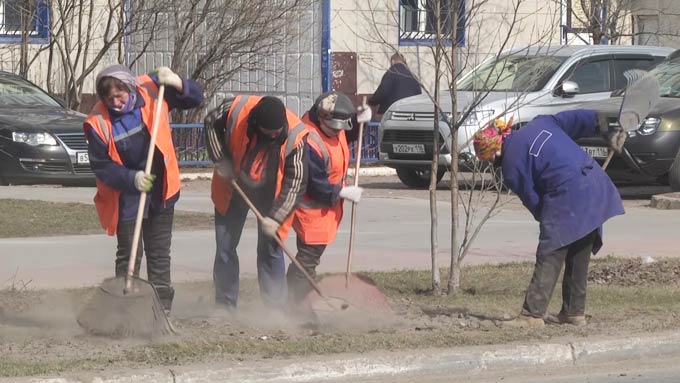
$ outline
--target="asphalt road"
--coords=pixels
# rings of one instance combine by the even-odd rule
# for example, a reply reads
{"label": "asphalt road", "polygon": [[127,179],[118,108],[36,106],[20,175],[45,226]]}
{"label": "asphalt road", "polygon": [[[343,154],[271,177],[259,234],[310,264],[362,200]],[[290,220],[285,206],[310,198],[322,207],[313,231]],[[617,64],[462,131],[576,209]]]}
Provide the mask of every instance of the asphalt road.
{"label": "asphalt road", "polygon": [[[367,177],[361,181],[367,189],[358,209],[357,234],[353,270],[430,269],[430,212],[428,191],[405,189],[395,177]],[[0,239],[0,287],[13,280],[30,281],[32,287],[57,288],[97,284],[112,273],[116,238],[100,235],[38,238],[20,238]],[[680,225],[680,215],[675,211],[656,210],[646,207],[649,199],[637,199],[664,189],[638,188],[633,191],[622,189],[622,194],[635,196],[625,200],[627,214],[613,219],[605,225],[605,245],[600,255],[669,257],[679,256],[677,230]],[[506,200],[501,210],[484,225],[464,261],[469,264],[492,263],[533,260],[538,237],[538,225],[515,197]],[[173,280],[178,281],[211,279],[215,247],[213,230],[173,232]],[[0,186],[0,198],[16,198],[91,203],[94,188],[69,188],[38,186]],[[349,233],[349,215],[343,221],[336,242],[329,246],[321,262],[319,272],[341,272],[345,270]],[[441,267],[449,265],[450,243],[450,204],[446,201],[451,192],[442,186],[438,192],[439,240],[438,262]],[[209,196],[209,182],[199,181],[185,184],[177,209],[213,212]],[[242,274],[255,274],[255,229],[245,229],[239,250]],[[289,238],[288,245],[294,250],[295,238]]]}

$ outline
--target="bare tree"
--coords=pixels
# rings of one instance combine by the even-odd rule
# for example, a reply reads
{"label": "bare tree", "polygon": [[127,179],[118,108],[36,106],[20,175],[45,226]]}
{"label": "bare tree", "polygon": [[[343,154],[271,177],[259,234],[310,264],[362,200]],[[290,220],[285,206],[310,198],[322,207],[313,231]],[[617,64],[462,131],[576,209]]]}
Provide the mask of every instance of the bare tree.
{"label": "bare tree", "polygon": [[630,18],[632,6],[635,4],[635,0],[556,0],[558,4],[561,3],[566,6],[567,22],[567,27],[571,33],[585,33],[592,39],[592,43],[597,45],[606,42],[610,44],[620,44],[622,37],[630,36],[630,26],[626,24]]}
{"label": "bare tree", "polygon": [[[449,127],[451,138],[450,150],[452,159],[451,174],[451,247],[450,268],[447,291],[450,295],[459,292],[461,264],[481,229],[491,216],[497,213],[505,200],[502,184],[497,170],[487,164],[476,163],[463,177],[458,170],[458,159],[462,149],[466,148],[471,142],[458,143],[458,133],[477,113],[479,107],[495,85],[507,80],[506,66],[511,64],[500,61],[502,67],[483,75],[479,80],[479,89],[471,100],[462,106],[458,102],[457,81],[475,65],[475,56],[469,45],[461,45],[462,39],[457,34],[459,29],[457,23],[464,18],[467,22],[466,31],[473,20],[484,17],[485,7],[493,6],[489,0],[469,0],[464,3],[458,0],[434,0],[426,2],[432,9],[430,22],[434,27],[434,35],[431,47],[434,84],[434,91],[430,92],[423,82],[424,90],[434,103],[433,152],[430,175],[431,252],[432,256],[432,285],[434,293],[439,293],[440,279],[436,256],[438,249],[437,230],[438,226],[436,189],[439,152],[439,135],[442,122]],[[547,30],[539,30],[534,27],[527,31],[520,8],[525,5],[526,0],[512,0],[503,18],[503,24],[498,26],[493,36],[485,35],[484,39],[496,39],[497,43],[493,48],[492,59],[499,60],[503,51],[514,46],[519,32],[531,35],[531,45],[547,45],[557,31],[552,27]],[[509,114],[527,101],[521,96],[509,103],[504,110],[496,111],[496,115],[475,119],[480,127],[497,117]],[[448,79],[448,90],[451,102],[451,114],[442,113],[442,102],[439,87],[443,79]],[[370,15],[370,22],[376,25],[373,41],[397,49],[382,33],[380,20]],[[459,191],[459,182],[465,186],[466,192]],[[541,76],[540,70],[535,76]],[[463,208],[462,215],[459,206]]]}
{"label": "bare tree", "polygon": [[[151,33],[167,40],[168,50],[171,54],[171,68],[201,82],[204,87],[206,101],[210,101],[237,74],[243,71],[253,71],[265,68],[267,58],[276,54],[285,54],[287,44],[304,35],[310,36],[314,31],[298,31],[291,28],[299,17],[313,4],[315,0],[267,0],[258,2],[242,0],[170,0],[149,4],[143,11],[145,22],[149,29],[145,33]],[[140,43],[145,45],[138,48],[135,56],[128,62],[131,66],[153,50],[147,38],[142,38]],[[200,108],[175,117],[176,122],[197,121],[203,116],[204,110]]]}

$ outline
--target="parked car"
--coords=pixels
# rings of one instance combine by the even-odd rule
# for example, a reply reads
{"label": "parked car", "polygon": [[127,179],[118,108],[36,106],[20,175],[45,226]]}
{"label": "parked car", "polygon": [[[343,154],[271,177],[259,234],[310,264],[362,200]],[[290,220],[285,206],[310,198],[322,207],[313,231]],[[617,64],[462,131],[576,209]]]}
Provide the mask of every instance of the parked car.
{"label": "parked car", "polygon": [[30,82],[10,73],[0,71],[0,184],[33,184],[44,183],[67,184],[94,184],[94,175],[90,168],[86,141],[82,127],[85,115],[65,108],[61,102]]}
{"label": "parked car", "polygon": [[[659,80],[661,100],[637,130],[629,133],[621,155],[615,155],[608,167],[607,172],[614,182],[621,183],[629,182],[640,183],[659,182],[670,185],[676,191],[680,190],[680,49],[649,72]],[[610,125],[618,125],[618,115],[623,96],[621,92],[616,92],[611,99],[601,102],[584,104],[583,107],[593,109],[606,114]],[[594,137],[579,140],[579,144],[597,160],[602,163],[607,154],[607,146],[603,139]]]}
{"label": "parked car", "polygon": [[[514,49],[503,53],[496,59],[489,60],[468,73],[457,82],[457,102],[459,113],[467,109],[479,95],[484,96],[466,120],[462,123],[458,133],[460,164],[467,167],[475,159],[473,149],[468,140],[479,128],[498,115],[507,120],[513,116],[513,128],[518,128],[540,114],[549,114],[572,108],[582,102],[608,99],[612,91],[625,87],[624,72],[630,69],[648,69],[661,61],[674,50],[670,48],[643,46],[597,46],[568,46]],[[409,187],[428,187],[433,148],[434,105],[426,94],[403,99],[394,103],[383,116],[379,129],[379,155],[381,164],[395,168],[401,181]],[[442,178],[452,161],[450,148],[452,140],[451,130],[445,121],[439,121],[440,145],[438,180]],[[451,97],[448,91],[441,95],[441,104],[445,117],[451,115]]]}

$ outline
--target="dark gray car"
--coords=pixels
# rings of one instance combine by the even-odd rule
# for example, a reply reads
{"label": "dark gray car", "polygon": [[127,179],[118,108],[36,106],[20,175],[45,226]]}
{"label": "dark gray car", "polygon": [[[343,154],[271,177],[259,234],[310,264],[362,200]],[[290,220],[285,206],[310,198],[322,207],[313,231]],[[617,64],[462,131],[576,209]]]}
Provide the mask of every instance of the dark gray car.
{"label": "dark gray car", "polygon": [[90,168],[86,142],[82,126],[85,115],[65,108],[60,102],[32,83],[10,73],[0,71],[0,184],[31,184],[42,183],[65,184],[94,184],[94,176]]}

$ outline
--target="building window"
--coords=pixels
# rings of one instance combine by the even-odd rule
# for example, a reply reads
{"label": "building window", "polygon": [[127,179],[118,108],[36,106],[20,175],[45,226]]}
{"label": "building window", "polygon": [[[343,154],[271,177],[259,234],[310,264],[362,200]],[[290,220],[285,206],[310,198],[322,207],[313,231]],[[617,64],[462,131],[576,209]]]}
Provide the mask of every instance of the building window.
{"label": "building window", "polygon": [[38,40],[48,38],[49,28],[49,8],[46,2],[42,0],[0,0],[0,38],[1,42],[19,42],[23,32],[27,32],[31,42],[43,42]]}
{"label": "building window", "polygon": [[[433,43],[436,37],[437,26],[436,11],[436,0],[400,0],[399,5],[399,41],[400,45],[427,44]],[[457,45],[464,46],[465,42],[465,0],[440,0],[440,22],[442,37],[450,41],[453,40],[452,32],[451,11],[452,6],[458,5],[458,21],[456,34],[457,36]]]}

